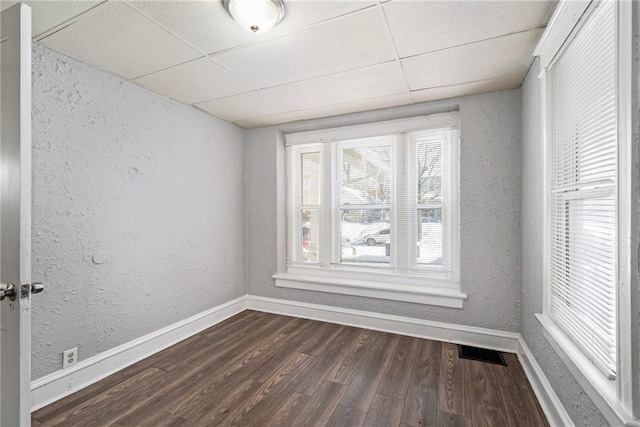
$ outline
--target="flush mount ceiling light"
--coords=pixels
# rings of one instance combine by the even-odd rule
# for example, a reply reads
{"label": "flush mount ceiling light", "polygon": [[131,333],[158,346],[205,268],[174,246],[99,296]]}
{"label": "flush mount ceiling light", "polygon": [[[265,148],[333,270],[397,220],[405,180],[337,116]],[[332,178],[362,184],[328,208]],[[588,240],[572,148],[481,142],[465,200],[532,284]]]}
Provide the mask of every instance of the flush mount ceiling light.
{"label": "flush mount ceiling light", "polygon": [[248,31],[255,33],[263,33],[269,30],[283,18],[285,10],[283,0],[224,0],[225,7],[233,18],[240,26]]}

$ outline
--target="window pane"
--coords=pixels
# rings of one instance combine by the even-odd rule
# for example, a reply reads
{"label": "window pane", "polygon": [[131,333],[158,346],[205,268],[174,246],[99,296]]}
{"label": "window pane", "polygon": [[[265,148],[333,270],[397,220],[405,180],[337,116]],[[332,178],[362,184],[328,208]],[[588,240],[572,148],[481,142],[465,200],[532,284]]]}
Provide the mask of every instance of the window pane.
{"label": "window pane", "polygon": [[[368,210],[342,210],[341,235],[342,241],[341,262],[374,263],[378,264],[383,263],[389,263],[390,257],[390,240],[391,236],[389,219],[390,209],[370,209]],[[372,222],[370,218],[377,218]]]}
{"label": "window pane", "polygon": [[551,286],[551,296],[550,315],[555,319],[560,319],[562,328],[571,336],[575,336],[581,338],[576,344],[590,354],[593,347],[601,350],[590,355],[590,359],[595,363],[606,368],[611,377],[616,372],[615,357],[616,342],[614,321],[616,309],[615,261],[616,256],[615,195],[606,197],[590,199],[574,199],[564,200],[560,195],[558,203],[564,207],[564,220],[558,246],[552,246],[553,253],[564,254],[564,262],[558,263],[552,267],[553,280],[561,276],[563,286]]}
{"label": "window pane", "polygon": [[418,250],[417,263],[424,265],[442,265],[443,251],[443,234],[442,207],[434,208],[418,209],[417,237],[418,245]]}
{"label": "window pane", "polygon": [[304,153],[301,155],[302,173],[302,205],[320,205],[320,152],[313,152],[311,153]]}
{"label": "window pane", "polygon": [[342,210],[342,220],[346,222],[363,223],[368,223],[379,222],[383,220],[388,220],[388,218],[384,218],[388,211],[383,209],[363,209],[359,210]]}
{"label": "window pane", "polygon": [[[418,197],[417,203],[421,204],[442,203],[442,141],[438,139],[436,140],[432,139],[424,142],[418,142],[417,147],[417,183],[418,189],[417,193]],[[421,139],[418,136],[414,139]]]}
{"label": "window pane", "polygon": [[364,205],[369,204],[389,204],[391,199],[390,193],[391,189],[390,170],[390,146],[345,149],[342,152],[342,181],[341,204],[345,205],[350,204]]}
{"label": "window pane", "polygon": [[319,217],[317,209],[307,209],[302,211],[302,262],[318,262],[318,238],[319,234],[318,229]]}

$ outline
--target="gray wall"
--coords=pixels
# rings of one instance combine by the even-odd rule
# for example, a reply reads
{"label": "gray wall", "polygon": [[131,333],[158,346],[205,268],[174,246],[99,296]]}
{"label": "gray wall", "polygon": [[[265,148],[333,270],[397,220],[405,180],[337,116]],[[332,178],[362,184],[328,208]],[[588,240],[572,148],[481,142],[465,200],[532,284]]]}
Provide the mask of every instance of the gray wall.
{"label": "gray wall", "polygon": [[[451,100],[395,108],[257,129],[247,131],[246,160],[247,236],[247,286],[249,294],[343,307],[418,318],[511,331],[520,331],[520,174],[519,169],[520,147],[520,98],[518,89]],[[424,305],[275,287],[272,275],[285,267],[285,231],[284,154],[281,133],[387,120],[459,109],[461,124],[461,273],[462,289],[469,295],[462,310]]]}
{"label": "gray wall", "polygon": [[[632,305],[632,313],[636,313],[636,320],[632,325],[632,333],[636,338],[632,345],[632,351],[636,356],[633,361],[632,371],[636,373],[635,386],[633,393],[633,402],[640,402],[640,6],[639,2],[633,2],[634,48],[634,57],[632,73],[635,88],[630,93],[635,93],[632,120],[632,128],[634,132],[634,146],[635,150],[633,158],[635,178],[635,187],[631,192],[636,195],[635,208],[637,213],[636,222],[632,226],[632,239],[635,233],[635,240],[632,240],[631,248],[632,248],[631,257],[632,266],[631,271],[635,271],[635,285],[632,289],[631,298],[636,303]],[[636,408],[635,416],[640,419],[640,408]]]}
{"label": "gray wall", "polygon": [[61,369],[62,351],[77,345],[82,360],[245,294],[244,201],[244,134],[243,130],[63,56],[35,44],[33,59],[33,278],[47,283],[46,291],[33,299],[33,379]]}
{"label": "gray wall", "polygon": [[521,313],[521,333],[544,372],[576,425],[592,426],[609,425],[562,362],[543,335],[542,327],[534,315],[542,312],[543,302],[543,200],[543,170],[540,99],[540,86],[538,76],[540,72],[539,62],[537,59],[529,72],[521,89],[522,135],[521,178],[521,226],[522,230],[521,249],[522,298]]}

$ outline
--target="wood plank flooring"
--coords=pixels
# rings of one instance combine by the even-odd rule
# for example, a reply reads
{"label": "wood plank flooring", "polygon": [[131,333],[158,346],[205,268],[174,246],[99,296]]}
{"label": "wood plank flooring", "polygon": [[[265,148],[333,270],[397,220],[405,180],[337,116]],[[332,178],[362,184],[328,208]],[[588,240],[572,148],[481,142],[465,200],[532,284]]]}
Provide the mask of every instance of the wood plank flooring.
{"label": "wood plank flooring", "polygon": [[451,344],[320,322],[247,310],[229,319],[32,414],[33,426],[305,426],[500,426],[548,426],[547,422],[515,355],[506,353],[507,367],[458,358],[457,347]]}

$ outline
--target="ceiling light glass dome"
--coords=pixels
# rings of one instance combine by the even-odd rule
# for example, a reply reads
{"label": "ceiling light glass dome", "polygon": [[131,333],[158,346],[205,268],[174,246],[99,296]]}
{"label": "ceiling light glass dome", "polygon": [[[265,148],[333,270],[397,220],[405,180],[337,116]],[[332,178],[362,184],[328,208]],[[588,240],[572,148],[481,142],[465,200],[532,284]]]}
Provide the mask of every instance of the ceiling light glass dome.
{"label": "ceiling light glass dome", "polygon": [[269,30],[283,18],[284,14],[284,4],[282,0],[224,0],[225,7],[236,22],[243,28],[253,33],[263,33]]}

